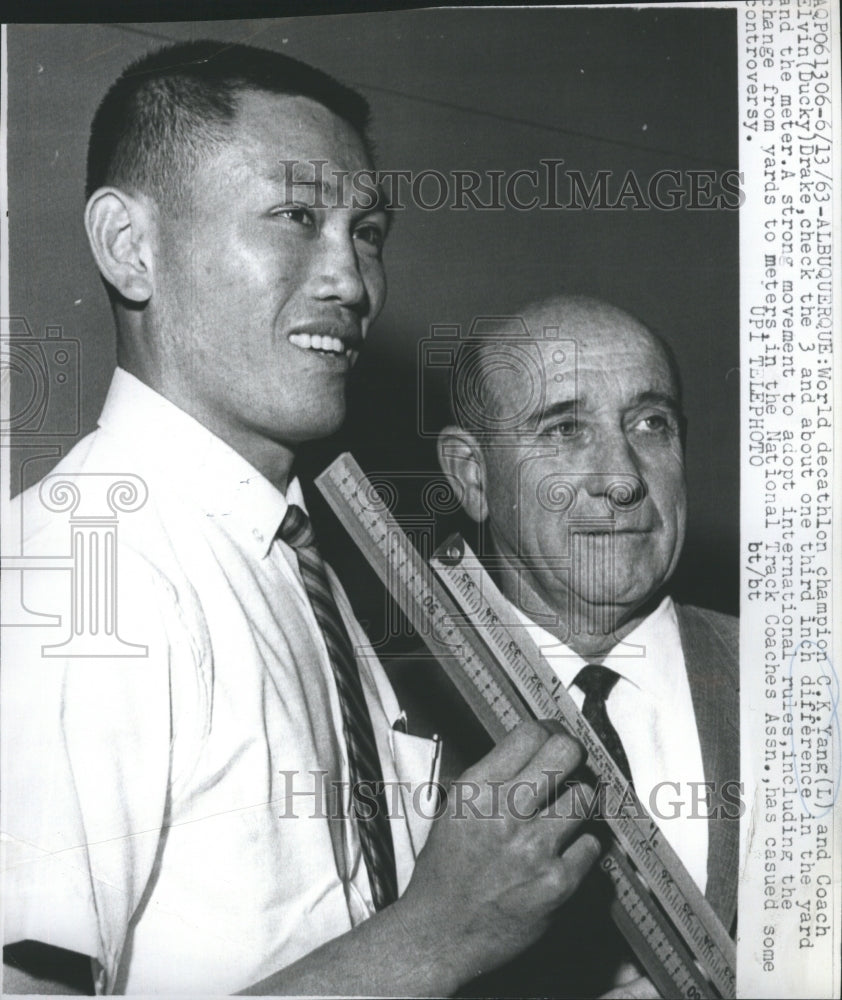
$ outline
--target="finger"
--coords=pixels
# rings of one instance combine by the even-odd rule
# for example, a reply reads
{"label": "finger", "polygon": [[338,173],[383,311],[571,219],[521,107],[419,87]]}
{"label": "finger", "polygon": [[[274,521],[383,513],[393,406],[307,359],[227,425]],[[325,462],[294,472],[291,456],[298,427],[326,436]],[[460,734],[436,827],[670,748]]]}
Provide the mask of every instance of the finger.
{"label": "finger", "polygon": [[541,748],[550,738],[563,732],[560,723],[548,720],[527,720],[520,724],[476,764],[464,772],[462,780],[475,780],[490,777],[497,780],[505,781],[516,778],[521,770],[525,769]]}
{"label": "finger", "polygon": [[[551,850],[556,854],[560,854],[565,844],[578,834],[580,825],[589,817],[585,805],[592,798],[593,792],[589,786],[577,782],[555,801],[550,802],[538,817],[542,822],[537,825],[544,830]],[[598,838],[594,837],[598,844]]]}
{"label": "finger", "polygon": [[561,856],[555,859],[547,869],[547,883],[555,906],[559,906],[572,896],[585,876],[596,861],[600,853],[599,841],[591,834],[584,834],[571,843]]}
{"label": "finger", "polygon": [[[554,801],[564,782],[582,762],[584,755],[581,745],[569,735],[562,731],[554,730],[549,733],[532,756],[513,779],[512,784],[523,783],[525,788],[532,784],[534,788],[531,805],[534,812],[538,812],[548,804]],[[519,802],[525,807],[525,800],[522,795]]]}
{"label": "finger", "polygon": [[621,986],[625,985],[637,979],[641,978],[641,971],[632,961],[626,961],[621,964],[614,978],[614,982],[615,988]]}
{"label": "finger", "polygon": [[561,855],[562,860],[569,870],[582,877],[587,873],[600,856],[601,852],[601,846],[599,840],[592,833],[585,833],[576,839]]}
{"label": "finger", "polygon": [[659,1000],[660,994],[649,979],[642,977],[620,987],[613,989],[602,996],[601,1000]]}

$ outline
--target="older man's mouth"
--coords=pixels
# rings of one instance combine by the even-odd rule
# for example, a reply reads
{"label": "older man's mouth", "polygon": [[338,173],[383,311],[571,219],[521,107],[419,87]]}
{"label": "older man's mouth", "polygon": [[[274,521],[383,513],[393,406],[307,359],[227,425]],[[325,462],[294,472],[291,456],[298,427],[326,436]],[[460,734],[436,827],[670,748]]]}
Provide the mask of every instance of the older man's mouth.
{"label": "older man's mouth", "polygon": [[585,528],[581,530],[573,530],[573,534],[579,535],[586,538],[590,538],[599,543],[607,543],[612,539],[619,539],[626,538],[630,540],[643,538],[652,534],[654,529],[650,527],[645,528],[618,528],[607,530],[597,530]]}

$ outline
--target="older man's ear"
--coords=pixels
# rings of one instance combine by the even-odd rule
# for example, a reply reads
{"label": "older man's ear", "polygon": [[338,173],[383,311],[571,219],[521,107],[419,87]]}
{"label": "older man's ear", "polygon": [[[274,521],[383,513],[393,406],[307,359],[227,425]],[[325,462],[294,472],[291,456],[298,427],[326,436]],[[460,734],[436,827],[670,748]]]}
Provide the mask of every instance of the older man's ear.
{"label": "older man's ear", "polygon": [[438,439],[438,456],[440,465],[456,494],[461,500],[463,509],[474,521],[483,522],[488,514],[485,486],[486,469],[484,456],[477,440],[471,433],[457,426],[447,426],[440,433]]}

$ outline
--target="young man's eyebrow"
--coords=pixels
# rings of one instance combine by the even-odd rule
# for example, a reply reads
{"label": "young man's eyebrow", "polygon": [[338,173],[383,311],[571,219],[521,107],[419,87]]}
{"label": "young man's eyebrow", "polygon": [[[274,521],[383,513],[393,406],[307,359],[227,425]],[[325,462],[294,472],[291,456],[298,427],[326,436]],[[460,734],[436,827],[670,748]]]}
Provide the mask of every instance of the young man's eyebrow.
{"label": "young man's eyebrow", "polygon": [[[326,171],[325,177],[297,177],[293,166],[291,174],[289,164],[281,163],[277,168],[269,171],[267,176],[269,180],[283,187],[285,194],[291,194],[296,188],[313,192],[313,203],[330,207],[347,207],[363,213],[382,211],[390,218],[392,213],[388,211],[388,200],[385,192],[379,183],[375,183],[376,175],[374,171],[361,171],[371,175],[373,185],[365,188],[363,192],[356,191],[351,178],[353,171]],[[343,178],[338,185],[331,181],[330,176]],[[338,204],[340,196],[343,203]]]}
{"label": "young man's eyebrow", "polygon": [[315,191],[326,201],[326,196],[335,195],[336,191],[335,185],[328,179],[302,176],[296,176],[294,169],[290,170],[286,164],[282,164],[276,169],[269,170],[266,175],[267,179],[272,182],[280,185],[287,190],[298,188]]}

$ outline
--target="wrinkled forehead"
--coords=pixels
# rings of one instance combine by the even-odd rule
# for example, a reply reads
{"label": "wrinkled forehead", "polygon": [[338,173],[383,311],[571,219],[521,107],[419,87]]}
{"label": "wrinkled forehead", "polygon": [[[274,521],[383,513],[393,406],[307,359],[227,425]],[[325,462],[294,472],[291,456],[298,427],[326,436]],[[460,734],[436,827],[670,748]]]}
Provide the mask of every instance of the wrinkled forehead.
{"label": "wrinkled forehead", "polygon": [[547,407],[564,401],[594,408],[605,406],[620,410],[648,392],[673,399],[678,407],[680,390],[664,346],[648,329],[631,317],[614,310],[571,309],[536,313],[524,317],[531,337],[518,341],[501,336],[499,340],[488,339],[482,348],[482,366],[486,406],[499,417],[519,415],[524,425],[539,419]]}

